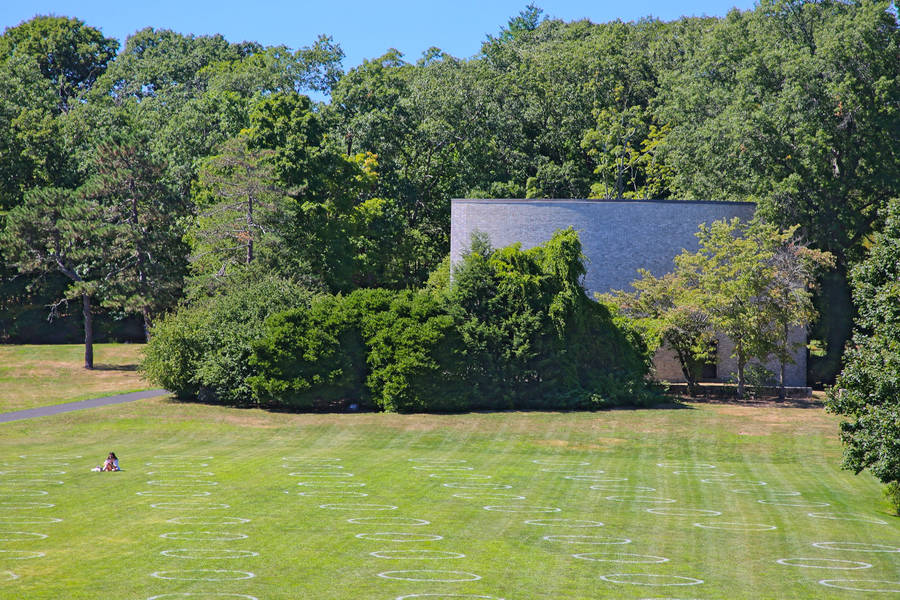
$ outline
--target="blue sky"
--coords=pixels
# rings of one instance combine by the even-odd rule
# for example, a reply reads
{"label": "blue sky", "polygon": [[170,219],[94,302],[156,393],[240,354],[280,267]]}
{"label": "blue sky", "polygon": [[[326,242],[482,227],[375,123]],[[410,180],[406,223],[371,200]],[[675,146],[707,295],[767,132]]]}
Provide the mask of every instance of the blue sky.
{"label": "blue sky", "polygon": [[[128,35],[143,27],[169,28],[181,33],[206,34],[221,33],[230,41],[254,40],[267,45],[284,44],[295,49],[310,44],[321,33],[333,36],[346,52],[345,69],[357,65],[364,59],[380,56],[390,47],[400,49],[409,61],[415,61],[428,47],[437,46],[455,56],[466,57],[476,53],[487,34],[496,32],[514,15],[523,9],[529,0],[411,0],[405,1],[309,0],[219,0],[0,0],[0,29],[13,26],[38,14],[52,14],[78,17],[107,35],[124,41]],[[535,1],[548,15],[568,20],[587,18],[598,23],[618,19],[628,21],[651,15],[668,21],[686,15],[723,16],[733,7],[745,10],[753,7],[753,0],[689,0],[679,3],[662,0],[632,0],[625,2],[606,0]]]}

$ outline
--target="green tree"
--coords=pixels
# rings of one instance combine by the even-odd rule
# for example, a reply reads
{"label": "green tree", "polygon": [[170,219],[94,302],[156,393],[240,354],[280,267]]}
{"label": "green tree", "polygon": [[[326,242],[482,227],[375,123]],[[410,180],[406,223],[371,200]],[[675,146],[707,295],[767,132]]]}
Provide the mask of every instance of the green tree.
{"label": "green tree", "polygon": [[885,227],[873,236],[873,242],[867,258],[853,269],[852,276],[854,301],[859,312],[856,331],[845,355],[845,366],[833,387],[829,389],[826,404],[828,410],[852,419],[841,423],[841,439],[844,445],[843,466],[857,473],[867,469],[892,490],[894,507],[900,514],[897,491],[900,484],[900,200],[894,199],[883,212]]}
{"label": "green tree", "polygon": [[106,227],[96,219],[99,207],[72,190],[57,188],[36,188],[26,193],[24,202],[6,214],[5,225],[0,241],[4,262],[15,267],[19,272],[39,276],[58,271],[71,281],[65,292],[65,298],[77,298],[81,300],[84,320],[85,369],[93,369],[93,320],[92,305],[104,279],[106,262],[104,258],[107,250],[102,242]]}

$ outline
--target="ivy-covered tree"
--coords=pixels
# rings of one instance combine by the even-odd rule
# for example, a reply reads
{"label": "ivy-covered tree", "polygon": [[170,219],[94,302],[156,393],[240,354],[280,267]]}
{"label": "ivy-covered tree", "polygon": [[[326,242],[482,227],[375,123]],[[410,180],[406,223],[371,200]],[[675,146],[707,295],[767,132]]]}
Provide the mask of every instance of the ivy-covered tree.
{"label": "ivy-covered tree", "polygon": [[852,271],[853,295],[859,316],[853,339],[845,354],[845,366],[833,387],[828,390],[826,409],[851,419],[841,423],[841,439],[844,445],[843,465],[857,473],[867,469],[887,486],[886,492],[896,511],[900,514],[900,199],[894,199],[882,213],[885,223],[883,230],[875,234],[868,257]]}

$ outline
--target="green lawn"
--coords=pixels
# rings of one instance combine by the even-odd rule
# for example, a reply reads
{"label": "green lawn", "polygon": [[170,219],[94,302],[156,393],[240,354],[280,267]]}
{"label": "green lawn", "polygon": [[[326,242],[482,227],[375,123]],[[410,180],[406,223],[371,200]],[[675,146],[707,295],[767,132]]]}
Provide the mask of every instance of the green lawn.
{"label": "green lawn", "polygon": [[154,388],[141,378],[136,370],[143,344],[96,344],[94,348],[95,356],[95,369],[91,371],[84,369],[84,345],[0,345],[0,412],[8,412]]}
{"label": "green lawn", "polygon": [[[163,398],[2,425],[0,520],[0,558],[0,598],[54,599],[287,599],[504,598],[508,600],[623,598],[855,598],[900,595],[900,552],[871,552],[900,549],[900,519],[888,515],[875,480],[839,470],[835,420],[818,409],[696,404],[688,408],[590,413],[496,413],[457,415],[292,415],[176,403]],[[844,591],[817,582],[848,579],[895,582],[838,584],[896,590],[892,593]],[[90,473],[111,449],[119,454],[123,472]],[[476,581],[432,582],[391,579],[472,579]],[[641,583],[688,583],[703,580],[690,586],[648,586]],[[810,517],[809,512],[856,519]],[[191,579],[245,577],[221,582]]]}

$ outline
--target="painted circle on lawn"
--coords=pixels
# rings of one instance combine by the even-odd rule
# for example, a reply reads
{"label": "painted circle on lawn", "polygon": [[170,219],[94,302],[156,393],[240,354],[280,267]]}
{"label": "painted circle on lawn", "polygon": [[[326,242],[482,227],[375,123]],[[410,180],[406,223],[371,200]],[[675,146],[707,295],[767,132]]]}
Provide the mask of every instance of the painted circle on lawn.
{"label": "painted circle on lawn", "polygon": [[189,541],[234,541],[248,538],[248,534],[220,531],[185,531],[181,532],[169,532],[161,534],[159,537],[166,539]]}
{"label": "painted circle on lawn", "polygon": [[548,513],[561,512],[562,509],[555,507],[551,507],[527,505],[514,506],[512,505],[490,505],[488,506],[484,506],[483,509],[489,511],[515,513]]}
{"label": "painted circle on lawn", "polygon": [[719,472],[709,473],[711,472],[691,471],[674,471],[673,474],[700,475],[704,477],[701,481],[708,483],[714,483],[720,481],[725,482],[734,481],[729,478],[735,477],[736,473]]}
{"label": "painted circle on lawn", "polygon": [[448,464],[454,463],[457,464],[469,462],[464,459],[440,458],[409,458],[408,461],[425,463]]}
{"label": "painted circle on lawn", "polygon": [[595,490],[607,491],[630,492],[650,492],[657,491],[656,488],[645,486],[641,486],[622,484],[608,483],[610,484],[597,484],[590,486],[590,489]]}
{"label": "painted circle on lawn", "polygon": [[254,573],[245,571],[210,569],[192,569],[190,570],[179,570],[157,571],[150,574],[153,577],[170,580],[199,581],[228,581],[250,579],[256,576]]}
{"label": "painted circle on lawn", "polygon": [[59,480],[53,480],[38,478],[31,478],[27,479],[0,479],[0,485],[7,486],[29,485],[37,483],[43,485],[64,485],[64,482]]}
{"label": "painted circle on lawn", "polygon": [[826,502],[810,501],[805,501],[799,500],[795,501],[784,499],[776,499],[772,500],[768,499],[761,499],[756,502],[764,504],[781,506],[802,507],[806,508],[830,506],[830,503]]}
{"label": "painted circle on lawn", "polygon": [[14,573],[10,571],[0,571],[0,581],[6,582],[16,580],[20,577]]}
{"label": "painted circle on lawn", "polygon": [[590,520],[585,520],[562,518],[549,518],[545,519],[526,520],[524,524],[543,526],[552,526],[576,528],[598,527],[603,526],[602,522]]}
{"label": "painted circle on lawn", "polygon": [[356,476],[352,473],[344,472],[339,472],[333,473],[329,472],[301,471],[288,473],[288,476],[297,477],[307,477],[334,478],[351,477]]}
{"label": "painted circle on lawn", "polygon": [[176,524],[191,525],[227,525],[247,523],[252,519],[239,517],[225,516],[216,517],[214,516],[185,516],[168,519],[167,522]]}
{"label": "painted circle on lawn", "polygon": [[892,593],[900,593],[900,581],[896,580],[873,580],[851,579],[824,579],[817,582],[822,585],[843,590],[869,592]]}
{"label": "painted circle on lawn", "polygon": [[319,508],[330,510],[349,510],[372,511],[385,511],[398,509],[399,507],[395,505],[378,504],[358,503],[333,503],[320,505]]}
{"label": "painted circle on lawn", "polygon": [[46,556],[44,552],[20,550],[10,550],[0,549],[0,559],[4,558],[12,560],[23,560],[37,558]]}
{"label": "painted circle on lawn", "polygon": [[179,502],[163,502],[161,503],[154,503],[150,505],[152,508],[168,510],[181,510],[185,509],[190,510],[218,510],[230,508],[230,504],[220,503]]}
{"label": "painted circle on lawn", "polygon": [[459,473],[452,472],[448,473],[432,473],[428,476],[432,478],[457,479],[462,479],[466,480],[473,479],[492,479],[492,475],[473,473]]}
{"label": "painted circle on lawn", "polygon": [[651,504],[657,504],[674,503],[678,501],[675,499],[643,495],[635,494],[637,495],[622,495],[608,496],[604,499],[611,501],[620,502],[625,502]]}
{"label": "painted circle on lawn", "polygon": [[727,483],[731,485],[756,486],[764,486],[768,485],[767,482],[762,481],[746,480],[733,480],[725,478],[724,479],[714,478],[701,479],[701,483]]}
{"label": "painted circle on lawn", "polygon": [[318,487],[332,487],[336,488],[349,487],[363,487],[367,485],[363,482],[337,481],[309,481],[307,482],[298,482],[297,486]]}
{"label": "painted circle on lawn", "polygon": [[458,493],[451,496],[463,499],[478,500],[490,499],[505,500],[523,500],[527,498],[521,495],[509,494],[475,493]]}
{"label": "painted circle on lawn", "polygon": [[416,470],[427,470],[450,471],[469,471],[474,470],[474,467],[466,466],[446,465],[436,464],[431,465],[414,465],[412,468]]}
{"label": "painted circle on lawn", "polygon": [[147,475],[171,475],[180,478],[191,478],[210,477],[215,475],[215,472],[203,471],[188,471],[166,470],[160,470],[158,471],[149,471],[144,473]]}
{"label": "painted circle on lawn", "polygon": [[280,465],[282,468],[293,469],[299,468],[304,469],[320,471],[337,470],[345,469],[342,465],[331,463],[314,463],[292,462],[286,462]]}
{"label": "painted circle on lawn", "polygon": [[4,492],[2,496],[9,497],[33,497],[46,496],[50,492],[41,490],[19,489],[14,490],[16,491],[8,492]]}
{"label": "painted circle on lawn", "polygon": [[29,532],[11,531],[0,531],[0,542],[7,542],[24,541],[40,539],[44,539],[48,537],[46,534]]}
{"label": "painted circle on lawn", "polygon": [[489,600],[503,600],[505,599],[493,596],[482,595],[466,594],[429,593],[419,593],[399,596],[394,600],[405,600],[415,598],[432,598],[438,600],[444,600],[450,598],[463,598]]}
{"label": "painted circle on lawn", "polygon": [[422,526],[430,524],[430,521],[418,518],[402,517],[378,516],[376,517],[359,517],[347,519],[349,523],[368,525],[395,525]]}
{"label": "painted circle on lawn", "polygon": [[705,509],[681,508],[673,508],[662,507],[660,508],[654,508],[646,509],[647,512],[654,514],[666,516],[688,517],[691,516],[719,516],[723,512]]}
{"label": "painted circle on lawn", "polygon": [[7,510],[27,510],[51,508],[56,505],[52,503],[34,502],[0,502],[0,509]]}
{"label": "painted circle on lawn", "polygon": [[470,483],[466,482],[452,482],[441,484],[445,487],[456,489],[512,489],[511,485],[492,483],[480,483],[474,482]]}
{"label": "painted circle on lawn", "polygon": [[0,524],[4,523],[13,524],[45,524],[63,522],[62,518],[35,516],[0,516]]}
{"label": "painted circle on lawn", "polygon": [[254,557],[259,556],[258,552],[243,550],[215,549],[174,549],[161,551],[160,554],[168,557],[186,559],[213,559],[217,560],[224,559],[233,559]]}
{"label": "painted circle on lawn", "polygon": [[25,470],[19,469],[11,470],[0,471],[0,475],[27,475],[31,474],[50,475],[60,475],[65,474],[68,472],[63,470],[29,469]]}
{"label": "painted circle on lawn", "polygon": [[386,550],[382,551],[369,552],[370,555],[378,558],[400,560],[435,560],[464,558],[465,554],[449,551],[427,550]]}
{"label": "painted circle on lawn", "polygon": [[405,570],[401,571],[388,571],[376,574],[377,576],[387,579],[424,582],[463,582],[480,580],[481,576],[473,573],[458,571],[434,570]]}
{"label": "painted circle on lawn", "polygon": [[168,593],[150,597],[146,600],[162,600],[172,598],[199,598],[200,600],[212,598],[234,598],[246,600],[258,600],[257,597],[245,594],[229,593],[203,592],[191,592],[187,593]]}
{"label": "painted circle on lawn", "polygon": [[143,491],[135,493],[136,495],[145,496],[170,497],[203,497],[210,496],[211,492],[207,491],[193,492],[188,493],[182,492],[158,491]]}
{"label": "painted circle on lawn", "polygon": [[567,465],[563,465],[565,466],[545,468],[538,469],[542,472],[555,473],[560,473],[581,474],[585,475],[606,473],[604,470],[596,470],[574,469]]}
{"label": "painted circle on lawn", "polygon": [[620,478],[611,478],[601,475],[594,475],[582,474],[580,475],[565,475],[564,478],[567,479],[579,481],[624,481],[628,479]]}
{"label": "painted circle on lawn", "polygon": [[162,480],[150,480],[146,482],[149,485],[154,485],[166,487],[191,487],[214,486],[219,485],[218,482],[205,480],[187,480],[189,481],[179,480],[166,481]]}
{"label": "painted circle on lawn", "polygon": [[580,553],[571,555],[575,558],[592,561],[601,562],[608,562],[634,564],[652,564],[668,562],[670,559],[658,556],[627,553],[617,553],[592,552],[588,553]]}
{"label": "painted circle on lawn", "polygon": [[821,549],[847,551],[860,552],[885,553],[891,553],[900,552],[900,547],[880,544],[853,542],[817,542],[812,544],[813,546]]}
{"label": "painted circle on lawn", "polygon": [[659,586],[685,586],[702,584],[705,581],[696,578],[683,576],[639,573],[625,573],[623,574],[613,574],[600,576],[605,582],[634,585]]}
{"label": "painted circle on lawn", "polygon": [[49,461],[66,461],[70,460],[83,458],[82,455],[35,455],[24,454],[19,456],[19,458],[26,459],[26,458],[33,459],[44,462]]}
{"label": "painted circle on lawn", "polygon": [[763,491],[758,489],[731,489],[731,493],[752,494],[758,494],[762,492],[770,496],[774,496],[779,497],[779,496],[792,497],[800,496],[803,494],[798,491],[776,491],[767,489]]}
{"label": "painted circle on lawn", "polygon": [[549,535],[542,538],[547,541],[571,544],[606,545],[614,545],[627,544],[633,541],[627,538],[620,538],[604,536],[574,535]]}
{"label": "painted circle on lawn", "polygon": [[374,541],[397,542],[418,542],[435,541],[443,539],[443,536],[434,534],[415,533],[403,532],[380,532],[376,533],[364,533],[356,534],[355,538]]}
{"label": "painted circle on lawn", "polygon": [[[145,462],[143,465],[153,467],[162,467],[181,466],[185,466],[184,463],[177,461],[157,461],[155,462]],[[209,466],[209,463],[198,463],[191,466],[198,467],[205,467]]]}
{"label": "painted circle on lawn", "polygon": [[695,469],[713,469],[718,468],[714,465],[709,463],[703,463],[684,461],[665,461],[657,464],[657,466],[663,468],[668,468],[688,470]]}
{"label": "painted circle on lawn", "polygon": [[854,521],[870,523],[874,524],[887,525],[888,523],[881,519],[867,515],[851,513],[833,513],[808,513],[808,516],[815,518]]}
{"label": "painted circle on lawn", "polygon": [[181,460],[210,460],[214,459],[214,456],[190,455],[181,455],[170,454],[166,455],[155,455],[152,457],[158,459]]}
{"label": "painted circle on lawn", "polygon": [[341,458],[321,457],[297,456],[285,456],[280,460],[287,461],[309,461],[313,463],[330,462],[339,462],[343,460]]}
{"label": "painted circle on lawn", "polygon": [[[310,491],[302,491],[296,492],[296,495],[311,497],[366,497],[370,495],[362,492],[343,490],[312,490]],[[293,492],[290,491],[284,491],[289,494]]]}
{"label": "painted circle on lawn", "polygon": [[870,568],[874,565],[865,562],[823,558],[783,558],[775,561],[776,563],[787,566],[806,568],[853,570]]}
{"label": "painted circle on lawn", "polygon": [[548,459],[536,459],[531,461],[536,464],[546,465],[553,466],[584,466],[591,464],[588,462],[576,460],[570,460],[562,459],[564,460]]}
{"label": "painted circle on lawn", "polygon": [[760,531],[768,531],[777,529],[778,528],[774,525],[751,523],[729,522],[719,522],[715,523],[694,523],[695,526],[706,529],[714,529],[732,531],[745,531],[749,532]]}

